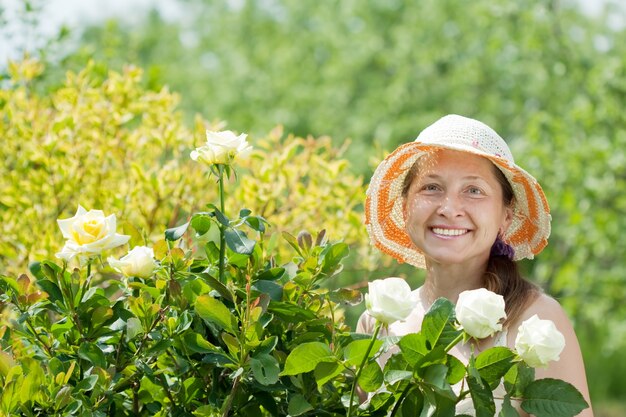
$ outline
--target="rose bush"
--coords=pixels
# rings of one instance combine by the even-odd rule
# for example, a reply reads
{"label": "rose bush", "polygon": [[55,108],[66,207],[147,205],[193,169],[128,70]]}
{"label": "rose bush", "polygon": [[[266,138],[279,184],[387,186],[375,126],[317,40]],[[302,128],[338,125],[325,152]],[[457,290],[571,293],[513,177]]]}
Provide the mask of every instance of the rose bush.
{"label": "rose bush", "polygon": [[527,364],[533,367],[546,367],[550,361],[558,361],[560,354],[565,346],[565,340],[563,335],[558,330],[552,321],[540,319],[537,315],[533,315],[532,317],[524,321],[519,328],[515,343],[515,347],[518,354]]}
{"label": "rose bush", "polygon": [[458,300],[455,309],[456,317],[463,328],[470,336],[477,339],[481,339],[492,335],[502,330],[502,326],[501,322],[506,318],[505,307],[505,303],[503,297],[484,288],[474,290],[464,291],[459,294]]}

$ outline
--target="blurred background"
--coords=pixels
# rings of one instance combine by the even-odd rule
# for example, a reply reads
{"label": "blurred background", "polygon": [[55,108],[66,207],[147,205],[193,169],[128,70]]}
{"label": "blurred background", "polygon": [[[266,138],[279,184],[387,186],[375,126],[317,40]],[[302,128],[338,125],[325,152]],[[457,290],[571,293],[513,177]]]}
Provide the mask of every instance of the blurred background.
{"label": "blurred background", "polygon": [[[204,128],[214,125],[248,133],[261,150],[233,197],[259,209],[277,227],[297,233],[301,228],[327,228],[333,239],[345,239],[354,249],[340,280],[332,285],[364,286],[367,280],[394,275],[404,276],[417,286],[422,274],[397,264],[369,249],[361,219],[365,187],[376,163],[399,144],[412,140],[423,128],[445,114],[456,113],[480,119],[500,133],[510,145],[518,163],[542,183],[552,209],[553,229],[549,246],[535,260],[523,263],[525,274],[561,302],[573,319],[583,350],[596,417],[626,416],[626,261],[626,111],[626,3],[619,0],[473,0],[298,0],[40,1],[0,0],[0,131],[1,189],[0,273],[19,273],[31,260],[52,254],[60,247],[60,236],[53,226],[56,218],[72,216],[78,198],[88,208],[103,204],[103,184],[118,212],[141,211],[137,234],[150,234],[161,225],[174,224],[194,208],[194,196],[207,194],[189,171],[171,162],[201,142]],[[135,194],[142,184],[161,191],[158,196]],[[131,155],[154,161],[154,166],[130,164]],[[361,311],[358,306],[345,312],[351,325]],[[263,192],[263,181],[278,185]]]}

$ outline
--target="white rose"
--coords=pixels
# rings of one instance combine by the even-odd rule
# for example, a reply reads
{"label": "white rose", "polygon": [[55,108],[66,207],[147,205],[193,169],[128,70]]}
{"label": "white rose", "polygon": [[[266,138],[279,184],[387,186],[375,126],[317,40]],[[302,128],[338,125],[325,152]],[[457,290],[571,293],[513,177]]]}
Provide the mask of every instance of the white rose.
{"label": "white rose", "polygon": [[466,291],[459,294],[458,300],[455,309],[457,320],[468,334],[474,338],[481,339],[492,335],[497,332],[502,330],[502,326],[501,321],[506,318],[505,305],[503,297],[484,288]]}
{"label": "white rose", "polygon": [[154,271],[157,265],[154,259],[154,252],[152,248],[141,246],[135,246],[129,253],[118,260],[109,256],[108,261],[111,267],[112,267],[126,276],[130,277],[131,276],[143,278],[149,278]]}
{"label": "white rose", "polygon": [[247,134],[242,134],[237,136],[231,131],[222,131],[220,132],[206,131],[207,140],[206,144],[192,151],[190,155],[191,159],[209,164],[220,164],[231,165],[235,160],[248,154],[253,149],[246,141]]}
{"label": "white rose", "polygon": [[519,328],[515,343],[515,348],[519,356],[531,367],[545,367],[551,361],[558,361],[560,354],[565,346],[565,338],[552,321],[539,319],[537,315],[533,315],[532,317],[524,321]]}
{"label": "white rose", "polygon": [[74,217],[66,219],[58,219],[57,222],[66,241],[62,251],[55,255],[59,258],[68,261],[77,255],[93,256],[99,254],[103,251],[124,244],[129,240],[130,236],[116,233],[116,215],[105,216],[101,210],[94,210],[86,211],[83,207],[79,205]]}
{"label": "white rose", "polygon": [[399,320],[405,320],[417,304],[417,298],[404,279],[394,277],[381,280],[378,280],[368,283],[368,294],[364,295],[368,314],[387,325]]}

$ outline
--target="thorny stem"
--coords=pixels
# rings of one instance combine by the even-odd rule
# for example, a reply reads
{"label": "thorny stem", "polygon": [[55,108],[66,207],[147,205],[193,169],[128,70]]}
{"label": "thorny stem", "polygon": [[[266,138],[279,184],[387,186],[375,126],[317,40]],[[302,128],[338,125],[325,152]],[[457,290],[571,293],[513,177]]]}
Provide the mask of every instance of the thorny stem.
{"label": "thorny stem", "polygon": [[375,342],[377,339],[378,334],[382,326],[382,322],[377,321],[373,334],[365,354],[357,370],[353,383],[350,394],[349,401],[349,407],[347,417],[351,417],[352,415],[354,395],[355,389],[358,384],[358,380],[362,372],[364,365],[367,360]]}

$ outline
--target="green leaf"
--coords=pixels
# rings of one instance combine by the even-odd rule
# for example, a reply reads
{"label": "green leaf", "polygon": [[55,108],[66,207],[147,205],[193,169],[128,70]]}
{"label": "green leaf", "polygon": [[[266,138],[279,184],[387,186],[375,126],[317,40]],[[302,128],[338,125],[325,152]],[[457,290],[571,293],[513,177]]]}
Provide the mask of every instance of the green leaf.
{"label": "green leaf", "polygon": [[45,279],[38,280],[37,279],[36,283],[40,288],[48,294],[48,298],[50,302],[55,303],[63,300],[63,296],[61,291],[57,285],[57,284],[49,280]]}
{"label": "green leaf", "polygon": [[201,295],[196,298],[195,311],[202,319],[216,325],[220,328],[225,330],[233,334],[237,332],[237,320],[227,307],[220,301],[208,295]]}
{"label": "green leaf", "polygon": [[236,253],[241,254],[249,255],[253,253],[254,247],[256,243],[255,241],[248,238],[241,230],[229,228],[225,230],[225,236],[226,242],[229,248]]}
{"label": "green leaf", "polygon": [[203,215],[194,215],[191,221],[191,226],[196,232],[199,236],[203,235],[210,230],[212,222],[209,216]]}
{"label": "green leaf", "polygon": [[465,376],[466,370],[465,366],[459,359],[452,355],[447,354],[447,360],[446,364],[448,368],[447,380],[449,384],[453,385],[461,381]]}
{"label": "green leaf", "polygon": [[427,346],[429,350],[440,344],[444,344],[446,345],[452,341],[449,337],[443,338],[445,330],[449,333],[453,331],[452,324],[454,317],[454,305],[448,300],[444,298],[438,298],[433,304],[424,317],[422,324],[422,332],[428,342]]}
{"label": "green leaf", "polygon": [[76,390],[85,392],[90,391],[94,388],[98,380],[98,376],[96,375],[90,375],[86,377],[76,385]]}
{"label": "green leaf", "polygon": [[264,225],[268,224],[267,220],[260,216],[249,216],[244,221],[249,227],[258,232],[263,233],[266,231],[266,226]]}
{"label": "green leaf", "polygon": [[209,204],[206,206],[213,210],[213,212],[215,216],[219,223],[221,223],[223,226],[228,227],[230,226],[230,220],[213,204]]}
{"label": "green leaf", "polygon": [[493,389],[499,384],[501,379],[508,371],[511,368],[515,355],[508,347],[493,347],[481,353],[476,357],[475,366],[481,376]]}
{"label": "green leaf", "polygon": [[454,400],[456,399],[456,395],[447,381],[448,369],[446,365],[440,364],[435,364],[426,368],[424,375],[424,383],[429,385],[441,396]]}
{"label": "green leaf", "polygon": [[186,348],[196,353],[207,353],[219,351],[216,347],[206,340],[199,334],[192,331],[189,331],[184,334],[183,339]]}
{"label": "green leaf", "polygon": [[230,289],[220,282],[213,276],[207,273],[200,273],[196,274],[203,279],[210,287],[216,291],[225,299],[232,302],[233,300],[233,295],[230,290]]}
{"label": "green leaf", "polygon": [[341,374],[344,369],[342,365],[336,362],[320,362],[316,367],[314,371],[314,376],[319,390],[325,384],[330,381],[337,376]]}
{"label": "green leaf", "polygon": [[78,356],[82,359],[87,361],[93,365],[103,368],[106,368],[106,360],[104,354],[100,348],[96,344],[88,342],[83,342],[80,347],[78,351]]}
{"label": "green leaf", "polygon": [[320,362],[334,362],[336,359],[328,345],[320,342],[308,342],[296,346],[289,355],[286,360],[284,369],[280,375],[295,375],[308,372],[313,371]]}
{"label": "green leaf", "polygon": [[535,379],[535,373],[534,369],[523,362],[516,362],[504,376],[504,383],[506,391],[513,397],[521,397],[526,387]]}
{"label": "green leaf", "polygon": [[493,417],[495,414],[495,404],[492,392],[488,384],[470,375],[467,379],[471,397],[476,411],[476,417]]}
{"label": "green leaf", "polygon": [[283,277],[285,273],[285,268],[281,267],[275,267],[261,272],[252,279],[255,280],[264,280],[275,281]]}
{"label": "green leaf", "polygon": [[365,365],[360,376],[358,381],[359,385],[364,391],[369,392],[373,392],[379,389],[383,382],[383,373],[379,365],[376,361],[371,361]]}
{"label": "green leaf", "polygon": [[413,333],[403,336],[398,343],[404,358],[411,366],[415,366],[428,352],[428,348],[426,346],[426,339],[423,333]]}
{"label": "green leaf", "polygon": [[271,301],[267,310],[275,314],[283,320],[292,323],[299,323],[303,321],[313,320],[317,317],[311,310],[305,309],[294,304],[289,303],[285,302]]}
{"label": "green leaf", "polygon": [[518,412],[517,411],[512,405],[511,400],[509,395],[505,395],[502,403],[502,407],[498,417],[520,417]]}
{"label": "green leaf", "polygon": [[417,389],[411,389],[403,401],[401,407],[402,416],[419,416],[421,412],[424,407],[424,395]]}
{"label": "green leaf", "polygon": [[269,295],[271,300],[278,301],[282,300],[283,292],[283,287],[280,285],[272,281],[267,281],[261,280],[256,282],[252,285],[252,289],[253,289],[261,293]]}
{"label": "green leaf", "polygon": [[562,380],[548,378],[536,380],[528,385],[524,392],[521,408],[525,411],[537,417],[572,417],[577,415],[583,410],[589,407],[582,395],[574,386]]}
{"label": "green leaf", "polygon": [[[363,339],[361,340],[357,340],[350,343],[344,348],[344,358],[348,364],[355,366],[360,365],[364,358],[368,348],[372,342],[372,340],[368,339]],[[373,345],[369,353],[368,358],[373,357],[379,350],[383,343],[381,339],[373,340]]]}
{"label": "green leaf", "polygon": [[263,385],[270,385],[278,382],[280,369],[278,362],[273,356],[266,354],[260,354],[250,359],[250,364],[253,376],[257,381]]}
{"label": "green leaf", "polygon": [[287,232],[283,231],[281,234],[282,236],[295,251],[302,257],[304,257],[304,256],[298,244],[296,237],[295,237]]}
{"label": "green leaf", "polygon": [[305,398],[305,397],[299,394],[296,394],[291,397],[289,401],[288,408],[288,412],[290,416],[296,416],[301,415],[309,411],[313,410],[313,408],[309,402]]}
{"label": "green leaf", "polygon": [[390,385],[396,384],[397,382],[407,380],[411,380],[413,376],[413,372],[406,370],[397,370],[393,369],[385,372],[384,377],[385,382]]}
{"label": "green leaf", "polygon": [[165,239],[171,241],[175,241],[181,238],[186,231],[190,223],[191,222],[187,222],[187,223],[177,227],[166,229],[165,234]]}
{"label": "green leaf", "polygon": [[249,216],[252,212],[252,211],[246,208],[244,208],[240,210],[239,215],[240,218],[244,218]]}
{"label": "green leaf", "polygon": [[331,275],[340,271],[341,269],[341,264],[342,259],[348,255],[350,250],[348,245],[343,242],[337,242],[339,243],[332,244],[325,247],[319,256],[323,259],[322,266],[322,272]]}

